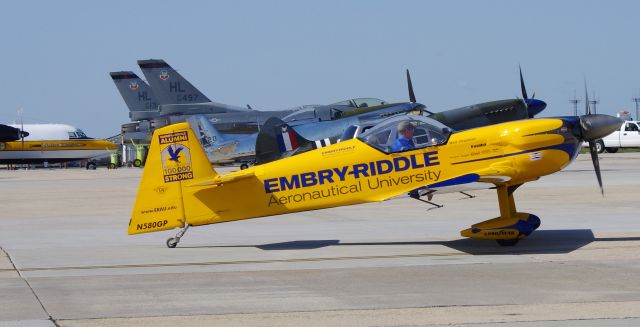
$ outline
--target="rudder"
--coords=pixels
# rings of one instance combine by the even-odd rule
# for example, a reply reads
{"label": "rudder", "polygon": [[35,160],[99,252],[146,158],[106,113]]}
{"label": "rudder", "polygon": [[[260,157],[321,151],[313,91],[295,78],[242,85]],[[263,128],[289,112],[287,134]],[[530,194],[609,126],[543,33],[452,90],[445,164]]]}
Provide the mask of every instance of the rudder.
{"label": "rudder", "polygon": [[316,148],[315,143],[305,138],[298,133],[290,126],[285,122],[280,119],[275,117],[271,117],[265,122],[257,136],[255,149],[256,153],[256,163],[262,164],[280,159],[297,153],[311,150]]}
{"label": "rudder", "polygon": [[202,115],[197,115],[193,116],[186,117],[186,121],[190,123],[193,129],[195,134],[199,137],[200,144],[206,149],[210,147],[216,146],[221,143],[225,141],[225,137],[216,129],[206,116]]}
{"label": "rudder", "polygon": [[204,151],[188,123],[179,123],[158,129],[154,132],[150,148],[130,220],[128,234],[135,234],[167,230],[184,226],[187,220],[184,204],[184,187],[202,180],[210,180],[218,176],[210,164]]}
{"label": "rudder", "polygon": [[134,118],[134,116],[138,116],[143,113],[150,118],[159,116],[158,108],[158,104],[156,100],[155,95],[149,85],[141,79],[134,73],[130,71],[121,71],[119,72],[110,72],[110,75],[114,83],[126,104],[130,112],[130,119],[139,120],[139,117]]}
{"label": "rudder", "polygon": [[195,103],[212,102],[207,97],[162,59],[150,59],[148,60],[138,60],[138,64],[150,85],[162,105],[167,104],[184,104]]}

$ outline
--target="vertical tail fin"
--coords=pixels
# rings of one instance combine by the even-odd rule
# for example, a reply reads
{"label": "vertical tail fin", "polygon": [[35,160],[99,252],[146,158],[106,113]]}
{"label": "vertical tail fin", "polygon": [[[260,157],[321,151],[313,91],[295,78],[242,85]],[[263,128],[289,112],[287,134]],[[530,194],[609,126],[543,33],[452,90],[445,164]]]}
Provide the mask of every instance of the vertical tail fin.
{"label": "vertical tail fin", "polygon": [[265,122],[257,136],[255,149],[256,153],[256,163],[262,164],[280,159],[280,158],[287,157],[296,153],[307,151],[317,148],[315,143],[305,138],[299,134],[290,126],[279,118],[271,117]]}
{"label": "vertical tail fin", "polygon": [[211,102],[208,98],[163,60],[159,59],[151,59],[147,60],[138,60],[138,64],[150,85],[162,105],[169,104],[183,104],[196,103]]}
{"label": "vertical tail fin", "polygon": [[130,112],[129,115],[132,120],[140,120],[153,118],[159,116],[158,105],[153,92],[149,85],[141,79],[134,73],[130,71],[121,71],[119,72],[110,72],[110,75],[114,83],[126,104]]}
{"label": "vertical tail fin", "polygon": [[183,190],[186,186],[200,181],[214,179],[217,175],[216,171],[212,168],[205,153],[188,123],[179,123],[157,129],[154,133],[139,188],[128,229],[128,234],[135,234],[172,229],[176,227],[183,227],[189,219],[184,203],[194,203],[198,201],[191,192]]}
{"label": "vertical tail fin", "polygon": [[189,122],[192,127],[202,146],[206,149],[217,145],[225,141],[224,135],[219,132],[207,118],[203,115],[197,115],[193,116],[186,117],[186,121]]}

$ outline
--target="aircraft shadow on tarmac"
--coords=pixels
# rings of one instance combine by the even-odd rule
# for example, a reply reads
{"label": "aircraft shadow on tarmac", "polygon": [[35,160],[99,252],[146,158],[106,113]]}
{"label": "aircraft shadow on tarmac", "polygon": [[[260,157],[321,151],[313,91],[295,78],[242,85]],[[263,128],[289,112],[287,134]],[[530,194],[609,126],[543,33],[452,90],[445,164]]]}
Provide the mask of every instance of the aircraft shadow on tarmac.
{"label": "aircraft shadow on tarmac", "polygon": [[336,239],[328,240],[300,240],[259,245],[253,244],[247,244],[211,246],[184,246],[180,248],[230,248],[253,247],[266,251],[283,250],[310,250],[333,246],[371,246],[422,245],[440,245],[472,255],[501,255],[534,254],[563,254],[572,252],[593,242],[640,241],[640,237],[622,237],[596,238],[591,229],[574,229],[570,230],[540,230],[536,231],[513,247],[503,247],[491,241],[466,238],[449,241],[425,241],[371,242],[342,242]]}
{"label": "aircraft shadow on tarmac", "polygon": [[503,247],[491,241],[470,239],[468,238],[449,241],[418,241],[396,242],[342,242],[338,240],[304,240],[258,245],[254,246],[260,249],[265,250],[308,250],[331,246],[364,246],[373,245],[377,246],[412,245],[442,245],[458,251],[474,255],[502,255],[525,254],[558,254],[569,253],[596,241],[600,242],[615,241],[640,241],[640,237],[600,238],[596,238],[591,229],[577,229],[573,230],[541,230],[534,232],[531,236],[524,239],[515,246],[511,247]]}

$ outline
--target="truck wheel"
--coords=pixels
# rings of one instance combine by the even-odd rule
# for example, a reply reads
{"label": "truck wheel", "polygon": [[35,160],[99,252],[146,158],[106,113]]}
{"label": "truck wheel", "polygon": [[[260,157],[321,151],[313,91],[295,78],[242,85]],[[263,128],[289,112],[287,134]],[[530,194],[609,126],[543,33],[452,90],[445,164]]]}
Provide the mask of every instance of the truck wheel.
{"label": "truck wheel", "polygon": [[108,166],[109,169],[116,169],[117,167],[118,166],[114,163],[109,163]]}
{"label": "truck wheel", "polygon": [[612,147],[608,147],[607,149],[606,147],[606,152],[611,153],[615,153],[620,149],[618,148]]}
{"label": "truck wheel", "polygon": [[97,164],[94,162],[88,162],[86,166],[86,169],[89,170],[95,170],[97,168]]}
{"label": "truck wheel", "polygon": [[595,142],[597,153],[604,153],[605,149],[604,142],[601,140],[599,140]]}
{"label": "truck wheel", "polygon": [[244,163],[240,165],[240,169],[243,170],[249,168],[249,165],[245,163]]}
{"label": "truck wheel", "polygon": [[133,161],[133,165],[136,167],[141,167],[142,163],[143,162],[139,159],[136,159]]}

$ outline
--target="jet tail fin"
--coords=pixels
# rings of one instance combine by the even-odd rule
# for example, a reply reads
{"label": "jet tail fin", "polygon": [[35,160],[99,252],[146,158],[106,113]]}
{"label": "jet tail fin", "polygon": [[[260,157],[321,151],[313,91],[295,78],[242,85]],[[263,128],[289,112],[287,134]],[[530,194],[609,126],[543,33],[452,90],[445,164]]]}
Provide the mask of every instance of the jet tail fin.
{"label": "jet tail fin", "polygon": [[211,102],[207,97],[162,59],[151,59],[147,60],[138,60],[138,64],[150,85],[156,94],[161,105],[170,104],[185,104]]}
{"label": "jet tail fin", "polygon": [[265,123],[258,134],[256,141],[256,163],[261,164],[269,162],[301,152],[308,151],[316,148],[315,142],[309,140],[300,135],[290,126],[279,118],[271,117]]}
{"label": "jet tail fin", "polygon": [[128,234],[135,234],[167,230],[190,224],[203,216],[214,216],[214,212],[200,201],[194,193],[198,190],[191,185],[207,184],[204,181],[212,181],[218,176],[217,172],[212,168],[204,151],[188,123],[179,123],[157,129],[153,135],[148,155],[132,213],[128,229]]}
{"label": "jet tail fin", "polygon": [[129,115],[132,120],[139,120],[153,118],[159,115],[157,102],[153,91],[147,83],[141,79],[134,73],[130,71],[121,71],[119,72],[110,72],[110,75],[114,83],[126,104],[130,112]]}

